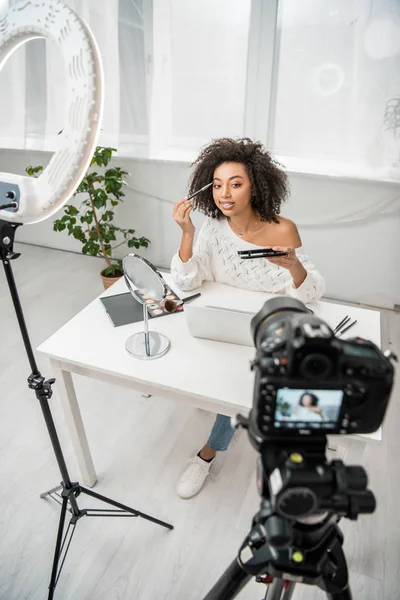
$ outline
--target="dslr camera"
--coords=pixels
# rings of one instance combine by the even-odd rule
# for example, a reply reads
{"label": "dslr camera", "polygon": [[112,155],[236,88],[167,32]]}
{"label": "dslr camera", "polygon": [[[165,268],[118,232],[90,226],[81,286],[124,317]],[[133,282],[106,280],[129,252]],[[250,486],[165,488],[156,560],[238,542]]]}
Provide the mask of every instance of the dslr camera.
{"label": "dslr camera", "polygon": [[253,405],[248,418],[237,415],[234,425],[245,427],[251,443],[259,453],[257,467],[257,485],[261,498],[260,509],[253,518],[251,529],[239,550],[238,555],[208,594],[204,600],[229,600],[235,597],[252,577],[267,585],[266,599],[271,600],[290,600],[296,583],[316,585],[326,592],[329,600],[351,600],[347,566],[343,550],[343,535],[337,524],[342,517],[357,519],[360,513],[373,513],[376,505],[374,495],[367,488],[367,474],[362,466],[345,466],[341,460],[328,461],[326,456],[327,434],[373,433],[382,425],[394,380],[393,354],[384,354],[372,342],[359,338],[339,340],[327,324],[309,311],[299,300],[283,297],[269,300],[252,320],[251,329],[257,353],[251,366],[255,374]]}
{"label": "dslr camera", "polygon": [[323,434],[371,433],[377,430],[383,421],[393,383],[394,370],[391,362],[374,343],[358,338],[347,340],[338,339],[327,324],[309,313],[301,302],[287,298],[278,298],[268,301],[252,321],[251,328],[257,351],[252,367],[256,374],[255,382],[251,433],[258,444],[275,439],[300,442],[306,438],[319,438]]}

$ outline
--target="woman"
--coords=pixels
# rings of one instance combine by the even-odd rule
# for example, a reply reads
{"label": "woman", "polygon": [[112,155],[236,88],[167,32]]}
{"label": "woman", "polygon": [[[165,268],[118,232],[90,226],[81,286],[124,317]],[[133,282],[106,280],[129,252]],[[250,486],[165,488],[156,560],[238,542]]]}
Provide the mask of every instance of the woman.
{"label": "woman", "polygon": [[309,392],[304,392],[301,396],[299,401],[299,405],[305,408],[307,412],[317,415],[322,419],[324,418],[321,408],[318,405],[319,400],[316,395]]}
{"label": "woman", "polygon": [[[203,149],[194,164],[195,168],[190,185],[189,196],[212,181],[213,185],[190,201],[183,199],[174,204],[173,218],[183,231],[179,250],[172,260],[171,271],[175,284],[183,290],[189,290],[200,286],[204,280],[215,281],[248,290],[270,292],[295,297],[306,303],[318,300],[324,292],[324,280],[304,253],[296,225],[291,221],[279,216],[281,204],[288,196],[287,177],[261,145],[246,138],[237,140],[224,138],[215,140]],[[177,491],[182,498],[188,498],[199,492],[203,485],[217,451],[227,450],[234,433],[228,416],[218,415],[208,440],[179,480]],[[267,259],[241,260],[236,251],[260,247],[270,247],[287,252],[287,256]],[[206,215],[207,219],[200,230],[194,246],[195,228],[189,216],[195,207]]]}

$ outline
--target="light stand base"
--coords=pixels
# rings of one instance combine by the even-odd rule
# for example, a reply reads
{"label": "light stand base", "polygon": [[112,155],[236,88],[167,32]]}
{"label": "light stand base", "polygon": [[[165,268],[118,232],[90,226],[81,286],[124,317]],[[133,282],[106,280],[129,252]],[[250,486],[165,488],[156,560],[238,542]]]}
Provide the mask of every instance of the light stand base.
{"label": "light stand base", "polygon": [[156,359],[166,354],[170,347],[170,340],[165,336],[154,331],[150,331],[148,334],[148,344],[146,344],[146,336],[145,332],[140,332],[132,335],[126,340],[125,347],[128,353],[138,359],[145,360]]}
{"label": "light stand base", "polygon": [[[111,499],[86,488],[75,482],[68,487],[62,482],[60,486],[51,489],[45,493],[41,494],[41,498],[51,498],[61,505],[61,512],[59,521],[57,537],[49,589],[48,600],[53,600],[56,587],[72,540],[75,530],[76,525],[80,518],[85,516],[90,517],[141,517],[149,521],[166,528],[172,530],[173,526],[170,524]],[[108,508],[87,508],[79,509],[76,498],[82,494],[92,497],[116,508],[112,509]],[[66,527],[67,516],[68,511],[70,514],[69,522]]]}

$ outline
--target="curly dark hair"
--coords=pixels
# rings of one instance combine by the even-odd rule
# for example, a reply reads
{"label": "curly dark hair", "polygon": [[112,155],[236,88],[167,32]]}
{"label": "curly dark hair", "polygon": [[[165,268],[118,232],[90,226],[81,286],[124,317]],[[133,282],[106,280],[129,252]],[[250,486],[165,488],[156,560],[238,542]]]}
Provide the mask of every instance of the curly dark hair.
{"label": "curly dark hair", "polygon": [[304,406],[303,402],[304,396],[310,396],[311,398],[311,405],[313,406],[317,406],[319,401],[319,399],[315,394],[305,391],[301,396],[299,402],[300,405]]}
{"label": "curly dark hair", "polygon": [[[190,181],[189,196],[199,189],[212,181],[215,169],[221,164],[227,162],[238,162],[244,165],[249,176],[252,188],[251,204],[260,217],[261,221],[278,222],[277,216],[280,212],[281,203],[288,197],[289,191],[288,183],[286,174],[278,167],[282,166],[273,159],[260,142],[254,142],[248,138],[236,139],[224,138],[214,140],[202,149],[197,159],[191,166],[196,166]],[[224,215],[213,201],[212,186],[194,198],[194,208],[210,217],[220,219]]]}

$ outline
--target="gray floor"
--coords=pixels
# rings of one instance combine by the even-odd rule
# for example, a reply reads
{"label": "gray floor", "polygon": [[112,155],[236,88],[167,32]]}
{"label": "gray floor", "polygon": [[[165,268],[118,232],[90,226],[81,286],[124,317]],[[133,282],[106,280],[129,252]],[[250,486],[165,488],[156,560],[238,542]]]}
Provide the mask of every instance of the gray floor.
{"label": "gray floor", "polygon": [[[99,478],[97,491],[172,522],[176,530],[169,532],[142,520],[114,519],[81,519],[57,589],[56,598],[66,600],[96,600],[149,599],[200,600],[234,556],[259,502],[255,489],[255,453],[242,433],[236,437],[230,450],[217,458],[210,481],[198,497],[186,502],[175,496],[175,483],[187,459],[205,439],[213,420],[210,414],[154,398],[147,400],[126,390],[77,377],[77,390]],[[0,279],[1,342],[0,353],[0,600],[42,600],[46,595],[59,511],[57,505],[39,498],[41,492],[56,485],[60,478],[37,400],[25,384],[29,370],[2,269]],[[381,444],[365,439],[350,440],[341,438],[338,453],[349,463],[362,463],[367,469],[379,504],[376,513],[354,522],[343,522],[346,553],[350,570],[354,600],[398,600],[400,573],[399,463],[400,433],[399,385],[397,385],[386,421]],[[15,274],[34,348],[102,291],[98,275],[100,263],[95,259],[58,251],[20,245],[22,257],[13,263]],[[72,478],[77,478],[78,474],[55,391],[51,405]],[[383,343],[400,353],[399,314],[383,313]],[[325,598],[321,591],[298,585],[294,600]],[[240,595],[241,600],[263,598],[263,587],[252,581]],[[43,375],[50,376],[48,363],[38,360]],[[80,506],[95,506],[84,499]]]}

